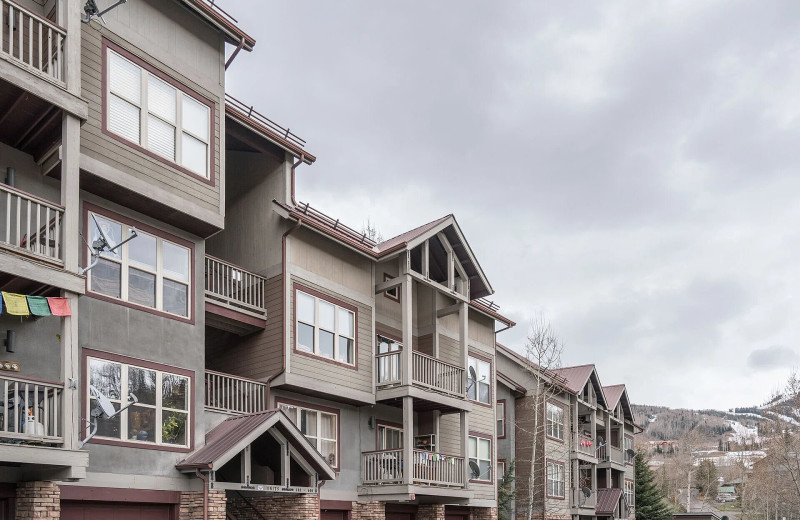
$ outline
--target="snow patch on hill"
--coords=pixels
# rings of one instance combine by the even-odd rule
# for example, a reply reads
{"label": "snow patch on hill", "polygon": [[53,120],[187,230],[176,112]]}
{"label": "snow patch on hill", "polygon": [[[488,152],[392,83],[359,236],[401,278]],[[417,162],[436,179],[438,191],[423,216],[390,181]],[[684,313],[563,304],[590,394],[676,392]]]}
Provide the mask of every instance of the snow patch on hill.
{"label": "snow patch on hill", "polygon": [[731,440],[741,444],[746,440],[752,443],[753,441],[757,442],[761,442],[758,432],[758,428],[756,427],[749,428],[737,421],[727,421],[733,430],[733,434]]}

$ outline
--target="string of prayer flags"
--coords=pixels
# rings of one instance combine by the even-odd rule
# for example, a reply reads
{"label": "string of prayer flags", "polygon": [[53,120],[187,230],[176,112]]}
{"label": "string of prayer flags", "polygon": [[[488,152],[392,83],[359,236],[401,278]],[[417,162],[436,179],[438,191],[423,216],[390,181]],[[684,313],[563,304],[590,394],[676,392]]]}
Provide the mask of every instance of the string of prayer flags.
{"label": "string of prayer flags", "polygon": [[48,302],[46,298],[41,296],[33,296],[27,295],[27,303],[30,310],[30,313],[36,316],[51,316],[52,314]]}
{"label": "string of prayer flags", "polygon": [[26,297],[22,295],[3,291],[2,294],[6,309],[9,314],[19,316],[27,316],[30,314]]}
{"label": "string of prayer flags", "polygon": [[47,297],[47,299],[51,313],[55,316],[71,316],[71,310],[67,298],[61,297]]}

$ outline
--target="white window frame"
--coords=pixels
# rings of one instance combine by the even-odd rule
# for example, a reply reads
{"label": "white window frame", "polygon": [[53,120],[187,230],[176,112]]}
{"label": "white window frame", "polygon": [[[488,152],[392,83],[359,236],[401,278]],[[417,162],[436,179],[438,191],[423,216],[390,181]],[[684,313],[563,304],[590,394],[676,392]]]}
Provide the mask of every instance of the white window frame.
{"label": "white window frame", "polygon": [[[468,356],[468,366],[474,366],[477,378],[471,387],[474,388],[475,396],[474,398],[470,398],[468,394],[468,399],[472,401],[486,404],[490,404],[493,396],[492,387],[492,363],[483,359],[471,356]],[[481,400],[480,384],[488,386],[488,396],[486,401]],[[481,367],[487,366],[488,374],[483,374]],[[473,381],[469,376],[469,370],[467,370],[468,387],[470,386],[468,381]]]}
{"label": "white window frame", "polygon": [[547,496],[553,498],[565,498],[565,464],[553,461],[547,461],[547,472],[546,476],[547,482]]}
{"label": "white window frame", "polygon": [[[155,425],[156,439],[152,442],[129,439],[126,434],[129,430],[129,408],[120,413],[120,437],[111,437],[96,435],[95,439],[107,439],[120,442],[140,444],[145,447],[150,446],[165,446],[179,448],[189,448],[192,436],[193,421],[192,398],[192,378],[182,374],[178,374],[164,370],[104,359],[100,357],[87,356],[86,377],[86,400],[85,417],[90,417],[90,412],[94,405],[89,388],[91,381],[91,361],[120,365],[120,391],[118,399],[109,399],[112,403],[122,407],[129,403],[129,391],[128,387],[129,377],[129,368],[156,372],[155,388],[156,404],[152,405],[140,403],[133,405],[145,408],[155,408]],[[186,410],[163,407],[163,378],[164,374],[186,379]],[[163,442],[163,411],[183,413],[187,416],[185,427],[185,444]]]}
{"label": "white window frame", "polygon": [[[298,351],[338,363],[355,367],[357,356],[357,346],[356,337],[358,326],[356,312],[335,302],[297,288],[295,296],[295,347]],[[300,319],[297,302],[300,293],[314,299],[314,324]],[[334,331],[322,327],[318,324],[320,315],[319,308],[321,301],[334,306]],[[320,347],[319,334],[320,330],[332,333],[334,337],[333,354],[332,358],[320,354]],[[305,346],[301,347],[299,339],[299,327],[301,323],[313,328],[313,347],[311,351],[306,350]],[[343,361],[339,359],[340,351],[340,338],[352,340],[352,362]],[[353,336],[348,336],[340,325],[340,310],[351,314],[353,322]]]}
{"label": "white window frame", "polygon": [[[212,108],[198,97],[190,94],[188,87],[176,85],[119,52],[110,47],[106,47],[107,56],[105,73],[107,78],[106,85],[106,130],[126,141],[131,142],[164,159],[177,166],[207,179],[211,179],[211,159],[213,131],[211,120]],[[121,58],[140,70],[140,100],[138,104],[133,100],[113,90],[111,78],[111,66],[113,58]],[[115,132],[111,128],[111,102],[112,96],[139,109],[139,136],[138,141],[133,141],[128,137]],[[166,83],[176,90],[175,121],[171,122],[162,115],[155,113],[148,103],[148,85],[151,77]],[[174,128],[174,157],[169,157],[160,153],[150,145],[148,131],[148,118],[151,115]],[[183,106],[184,96],[206,108],[208,112],[207,131],[207,138],[203,137],[183,126]],[[205,171],[198,171],[188,166],[183,159],[182,144],[184,134],[206,145]]]}
{"label": "white window frame", "polygon": [[498,459],[497,466],[497,477],[498,483],[501,483],[504,479],[504,478],[506,471],[506,462],[504,461],[499,461]]}
{"label": "white window frame", "polygon": [[624,484],[624,493],[626,501],[628,506],[635,506],[635,482],[631,480],[625,479]]}
{"label": "white window frame", "polygon": [[[477,477],[479,478],[471,478],[472,481],[483,481],[492,482],[492,471],[493,467],[492,462],[492,440],[488,438],[470,435],[468,436],[470,441],[475,440],[475,450],[473,454],[473,443],[468,441],[469,451],[469,459],[470,461],[474,460],[479,466],[481,461],[488,462],[489,474],[486,478],[482,478],[482,474]],[[482,443],[488,443],[489,447],[488,451],[489,453],[489,459],[478,458],[478,453],[480,452],[479,445]]]}
{"label": "white window frame", "polygon": [[[385,424],[378,424],[377,427],[378,444],[377,449],[379,450],[402,449],[404,445],[403,432],[403,428],[389,425]],[[395,448],[387,448],[387,443],[386,442],[387,438],[386,433],[389,431],[398,432],[399,436],[399,447]]]}
{"label": "white window frame", "polygon": [[[291,403],[278,402],[278,406],[302,432],[300,414],[302,410],[308,413],[316,414],[317,436],[304,435],[332,467],[338,468],[339,446],[338,441],[339,423],[338,425],[339,418],[338,414],[320,410]],[[322,416],[329,416],[333,418],[333,430],[334,438],[330,438],[322,437],[321,432]],[[323,454],[322,447],[322,441],[333,442],[334,446],[333,453],[335,460],[331,463],[327,456]]]}
{"label": "white window frame", "polygon": [[634,450],[634,439],[624,434],[623,435],[623,448],[624,460],[626,464],[633,464],[634,462],[635,455],[629,455],[628,450]]}
{"label": "white window frame", "polygon": [[[129,252],[130,247],[135,246],[137,238],[129,241],[116,250],[116,254],[105,253],[101,254],[102,260],[111,262],[120,265],[120,293],[119,297],[95,290],[92,285],[94,269],[88,270],[87,275],[89,292],[145,309],[151,309],[184,319],[191,319],[193,308],[193,252],[191,248],[164,238],[158,234],[137,230],[138,234],[156,238],[156,269],[135,262],[131,263]],[[135,269],[156,275],[155,286],[155,307],[129,300],[130,269]],[[181,249],[186,250],[188,270],[186,281],[167,274],[164,268],[164,243]],[[175,313],[165,310],[163,298],[165,280],[187,286],[187,306],[185,315]],[[92,237],[96,229],[93,217],[109,221],[120,226],[122,241],[130,236],[130,225],[117,219],[98,212],[88,211],[86,214],[89,237]]]}
{"label": "white window frame", "polygon": [[506,407],[506,402],[498,400],[496,403],[496,414],[497,430],[496,434],[498,438],[506,436],[506,423],[505,419]]}
{"label": "white window frame", "polygon": [[564,419],[565,413],[563,407],[551,402],[546,402],[546,420],[547,436],[564,441]]}

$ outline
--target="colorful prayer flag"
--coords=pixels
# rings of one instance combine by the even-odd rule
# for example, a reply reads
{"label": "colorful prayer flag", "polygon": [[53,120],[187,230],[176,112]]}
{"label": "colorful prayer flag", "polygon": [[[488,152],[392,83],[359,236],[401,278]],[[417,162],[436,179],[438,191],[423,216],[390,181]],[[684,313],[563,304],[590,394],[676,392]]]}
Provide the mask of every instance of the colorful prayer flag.
{"label": "colorful prayer flag", "polygon": [[36,316],[49,316],[52,314],[50,310],[49,305],[45,297],[39,296],[27,296],[27,303],[31,313]]}
{"label": "colorful prayer flag", "polygon": [[12,315],[25,316],[31,315],[30,314],[26,297],[22,295],[3,291],[2,294],[8,313]]}
{"label": "colorful prayer flag", "polygon": [[61,297],[48,297],[47,299],[52,315],[59,316],[71,316],[71,312],[67,298]]}

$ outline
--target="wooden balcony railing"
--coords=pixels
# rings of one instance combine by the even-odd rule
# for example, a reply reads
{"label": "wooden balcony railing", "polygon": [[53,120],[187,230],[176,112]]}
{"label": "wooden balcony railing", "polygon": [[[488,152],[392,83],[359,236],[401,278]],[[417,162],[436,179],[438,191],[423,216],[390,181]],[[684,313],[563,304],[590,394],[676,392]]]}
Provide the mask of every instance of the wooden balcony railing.
{"label": "wooden balcony railing", "polygon": [[265,278],[228,262],[206,255],[205,262],[205,290],[206,300],[218,305],[240,312],[261,318],[266,318],[267,313],[265,300],[266,282]]}
{"label": "wooden balcony railing", "polygon": [[14,376],[0,375],[0,439],[45,444],[63,444],[62,417],[62,400],[63,385],[29,380]]}
{"label": "wooden balcony railing", "polygon": [[607,462],[613,462],[622,465],[624,464],[623,456],[623,452],[620,448],[609,445],[605,445],[598,450],[598,458],[600,463]]}
{"label": "wooden balcony railing", "polygon": [[596,490],[592,490],[588,498],[582,489],[572,489],[572,501],[571,503],[573,508],[586,509],[595,509],[596,505],[597,495]]}
{"label": "wooden balcony railing", "polygon": [[459,397],[464,397],[465,391],[464,378],[464,369],[460,367],[445,362],[417,351],[413,351],[412,365],[413,369],[412,378],[413,384],[421,386]]}
{"label": "wooden balcony railing", "polygon": [[266,384],[232,375],[206,370],[205,375],[205,408],[209,410],[237,414],[245,414],[261,412],[268,408],[266,396]]}
{"label": "wooden balcony railing", "polygon": [[596,456],[597,447],[594,440],[591,437],[583,435],[578,435],[577,446],[577,452],[591,456]]}
{"label": "wooden balcony railing", "polygon": [[0,245],[21,252],[52,262],[63,264],[61,245],[61,232],[64,207],[0,183]]}
{"label": "wooden balcony railing", "polygon": [[[446,455],[420,450],[413,450],[413,466],[412,483],[438,486],[457,487],[463,487],[465,482],[464,457]],[[404,482],[404,454],[402,449],[394,449],[366,452],[362,452],[362,481],[364,485],[375,484],[396,484]]]}
{"label": "wooden balcony railing", "polygon": [[32,11],[11,0],[0,0],[0,55],[27,70],[64,87],[64,47],[67,34],[65,30],[43,16]]}

